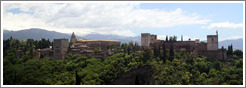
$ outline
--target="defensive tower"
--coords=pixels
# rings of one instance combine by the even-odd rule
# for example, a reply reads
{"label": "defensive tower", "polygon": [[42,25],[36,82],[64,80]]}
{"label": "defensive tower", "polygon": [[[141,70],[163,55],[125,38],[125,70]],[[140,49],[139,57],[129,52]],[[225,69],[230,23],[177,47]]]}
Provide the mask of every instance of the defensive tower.
{"label": "defensive tower", "polygon": [[207,35],[207,50],[218,50],[218,31],[216,31],[216,35]]}

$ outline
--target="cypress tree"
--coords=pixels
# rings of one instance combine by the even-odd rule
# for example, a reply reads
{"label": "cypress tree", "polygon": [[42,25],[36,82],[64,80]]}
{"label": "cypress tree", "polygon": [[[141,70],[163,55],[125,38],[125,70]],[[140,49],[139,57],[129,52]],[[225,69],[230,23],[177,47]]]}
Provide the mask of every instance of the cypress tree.
{"label": "cypress tree", "polygon": [[231,54],[233,54],[233,47],[231,43]]}
{"label": "cypress tree", "polygon": [[75,71],[76,75],[76,85],[80,85],[80,79],[77,73],[77,70]]}
{"label": "cypress tree", "polygon": [[165,43],[163,43],[163,49],[162,47],[163,51],[163,58],[165,62],[166,59],[166,50]]}
{"label": "cypress tree", "polygon": [[181,34],[181,41],[183,41],[183,36]]}
{"label": "cypress tree", "polygon": [[166,42],[168,42],[168,36],[166,36]]}
{"label": "cypress tree", "polygon": [[154,45],[154,56],[157,57],[158,57],[158,53],[156,43]]}
{"label": "cypress tree", "polygon": [[174,58],[174,53],[173,44],[171,42],[170,47],[170,60],[171,62]]}

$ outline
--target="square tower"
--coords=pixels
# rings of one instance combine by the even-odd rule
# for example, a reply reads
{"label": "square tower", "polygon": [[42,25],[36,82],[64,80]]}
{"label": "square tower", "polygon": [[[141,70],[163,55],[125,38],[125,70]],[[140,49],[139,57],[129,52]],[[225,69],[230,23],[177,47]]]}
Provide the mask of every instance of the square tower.
{"label": "square tower", "polygon": [[207,35],[207,50],[218,50],[218,35]]}
{"label": "square tower", "polygon": [[150,46],[151,43],[155,43],[155,42],[157,39],[157,35],[153,35],[149,33],[141,33],[141,46]]}
{"label": "square tower", "polygon": [[150,34],[148,33],[141,33],[141,46],[149,46],[150,40],[150,36],[149,38]]}
{"label": "square tower", "polygon": [[68,43],[68,39],[54,39],[53,48],[54,46],[54,55],[55,59],[60,59],[64,60],[66,54],[68,50],[68,45],[69,47]]}

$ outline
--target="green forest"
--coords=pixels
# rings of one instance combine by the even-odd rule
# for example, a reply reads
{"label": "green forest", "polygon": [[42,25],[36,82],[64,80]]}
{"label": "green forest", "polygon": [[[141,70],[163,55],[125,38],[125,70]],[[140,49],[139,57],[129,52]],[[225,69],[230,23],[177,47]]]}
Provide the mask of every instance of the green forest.
{"label": "green forest", "polygon": [[[221,61],[215,59],[202,56],[196,57],[191,53],[188,53],[183,50],[179,51],[172,51],[168,52],[164,49],[160,49],[158,52],[156,49],[152,50],[150,48],[146,48],[142,51],[136,51],[132,50],[133,44],[132,42],[123,44],[117,49],[121,49],[125,52],[121,52],[108,57],[104,60],[96,58],[89,56],[88,57],[76,54],[68,53],[66,56],[65,60],[56,60],[46,57],[39,59],[35,59],[35,56],[31,52],[37,49],[47,48],[53,44],[50,41],[45,39],[39,40],[28,39],[27,41],[20,41],[16,39],[11,38],[3,41],[3,58],[3,84],[6,85],[109,85],[113,82],[124,73],[137,69],[143,66],[150,66],[151,74],[150,76],[153,81],[149,83],[144,83],[147,85],[243,85],[243,52],[239,50],[232,50],[232,46],[229,46],[227,51],[228,59]],[[15,53],[17,49],[25,51],[23,56],[18,59]]]}

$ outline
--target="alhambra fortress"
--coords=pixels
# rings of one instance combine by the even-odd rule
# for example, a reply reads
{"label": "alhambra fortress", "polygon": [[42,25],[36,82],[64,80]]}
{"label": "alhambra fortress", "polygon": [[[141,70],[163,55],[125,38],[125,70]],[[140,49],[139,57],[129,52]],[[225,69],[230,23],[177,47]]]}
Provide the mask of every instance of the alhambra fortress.
{"label": "alhambra fortress", "polygon": [[[64,60],[66,55],[70,52],[71,53],[76,54],[80,54],[86,56],[92,56],[97,58],[106,59],[106,56],[107,57],[116,53],[123,52],[122,50],[116,47],[120,47],[121,43],[120,41],[112,40],[96,40],[78,39],[74,33],[72,33],[70,41],[70,43],[68,39],[54,39],[53,43],[54,42],[52,47],[43,49],[39,49],[33,52],[34,54],[35,52],[36,59],[39,59],[45,57],[49,57],[55,59],[59,59]],[[159,49],[163,47],[165,47],[167,51],[169,51],[171,46],[173,47],[174,51],[186,50],[184,51],[186,52],[193,53],[195,57],[200,56],[205,56],[218,59],[221,60],[227,59],[226,50],[222,46],[222,50],[218,48],[218,32],[216,32],[216,35],[207,35],[207,43],[201,42],[200,43],[199,39],[195,39],[195,41],[187,40],[189,41],[183,41],[183,40],[182,36],[180,41],[170,42],[168,42],[164,40],[159,40],[157,39],[157,35],[155,35],[148,33],[141,33],[141,46],[137,45],[136,43],[133,47],[133,51],[143,50],[146,47],[155,48]],[[16,53],[17,57],[21,57],[23,54],[23,52],[17,51]]]}

